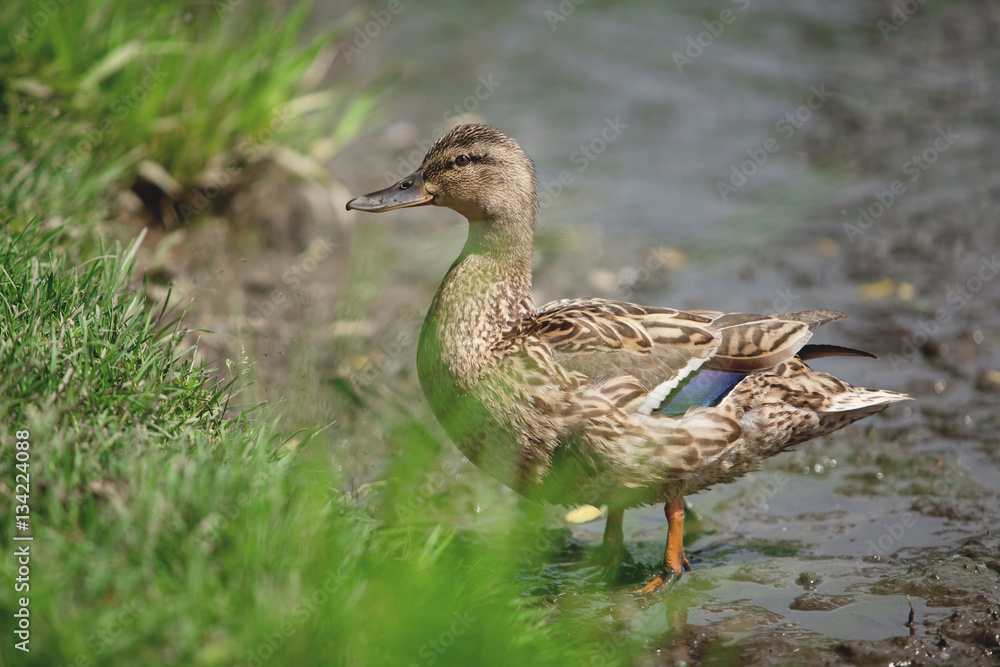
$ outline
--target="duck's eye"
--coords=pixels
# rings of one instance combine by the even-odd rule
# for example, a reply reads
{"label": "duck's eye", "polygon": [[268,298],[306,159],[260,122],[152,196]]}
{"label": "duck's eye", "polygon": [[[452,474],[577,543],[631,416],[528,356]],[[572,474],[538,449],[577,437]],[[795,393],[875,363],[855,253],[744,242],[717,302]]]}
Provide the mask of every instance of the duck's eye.
{"label": "duck's eye", "polygon": [[455,164],[458,166],[466,166],[471,162],[471,158],[467,155],[462,154],[458,156],[455,160]]}

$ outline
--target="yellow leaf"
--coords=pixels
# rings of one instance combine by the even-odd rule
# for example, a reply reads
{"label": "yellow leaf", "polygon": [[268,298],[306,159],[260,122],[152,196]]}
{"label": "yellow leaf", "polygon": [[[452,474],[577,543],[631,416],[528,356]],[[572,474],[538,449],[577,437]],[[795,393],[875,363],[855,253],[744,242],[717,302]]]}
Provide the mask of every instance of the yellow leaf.
{"label": "yellow leaf", "polygon": [[602,507],[597,507],[590,505],[582,505],[572,510],[565,515],[566,522],[576,524],[589,522],[597,519],[604,514],[606,508]]}
{"label": "yellow leaf", "polygon": [[884,280],[864,284],[860,286],[861,297],[866,300],[874,300],[883,299],[893,295],[896,290],[896,284],[894,280],[890,278],[882,279]]}

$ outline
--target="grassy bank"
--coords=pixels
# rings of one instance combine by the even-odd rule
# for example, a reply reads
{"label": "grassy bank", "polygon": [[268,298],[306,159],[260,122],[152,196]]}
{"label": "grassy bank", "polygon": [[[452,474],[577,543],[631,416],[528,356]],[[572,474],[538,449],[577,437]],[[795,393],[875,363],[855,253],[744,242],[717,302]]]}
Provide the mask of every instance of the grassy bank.
{"label": "grassy bank", "polygon": [[[386,425],[385,439],[403,455],[390,462],[386,479],[360,493],[345,491],[349,462],[317,434],[329,423],[291,434],[282,425],[280,407],[242,405],[238,389],[250,380],[240,363],[202,365],[183,343],[183,321],[168,321],[137,284],[133,260],[138,242],[116,220],[115,197],[129,189],[142,196],[154,224],[188,224],[182,213],[218,174],[290,152],[316,163],[354,132],[371,98],[315,88],[333,32],[306,39],[308,6],[280,15],[252,3],[138,5],[110,0],[93,4],[5,2],[0,97],[5,122],[0,133],[0,513],[6,518],[0,540],[6,558],[0,560],[0,663],[14,665],[556,664],[623,661],[633,651],[613,621],[582,622],[571,600],[547,605],[543,577],[535,587],[523,581],[551,552],[566,549],[568,535],[543,531],[545,513],[505,496],[510,512],[473,531],[439,519],[451,512],[470,513],[462,499],[448,500],[427,471],[444,444],[406,415]],[[19,649],[18,626],[30,629],[30,640]],[[27,546],[30,557],[20,562],[10,555]],[[24,516],[30,530],[20,531],[13,516]]]}
{"label": "grassy bank", "polygon": [[[4,451],[0,461],[3,513],[14,515],[15,432],[27,432],[28,518],[34,542],[13,542],[20,531],[6,530],[0,539],[6,552],[30,543],[30,590],[14,595],[17,563],[5,558],[1,615],[9,622],[19,607],[16,597],[30,597],[30,653],[17,652],[8,636],[1,648],[8,664],[224,665],[239,664],[559,664],[588,655],[588,638],[562,631],[552,612],[522,597],[519,568],[563,544],[562,535],[536,546],[542,517],[514,513],[487,533],[463,533],[425,519],[419,502],[413,512],[380,512],[418,494],[426,470],[403,463],[379,492],[361,499],[342,492],[337,453],[316,445],[310,433],[282,434],[272,412],[256,408],[227,419],[230,393],[210,380],[206,368],[193,365],[179,344],[181,331],[146,312],[142,295],[127,291],[131,248],[107,253],[87,261],[58,244],[60,234],[29,226],[18,234],[5,233],[1,240],[4,374],[0,390]],[[395,434],[395,441],[416,451],[437,446],[415,431]]]}

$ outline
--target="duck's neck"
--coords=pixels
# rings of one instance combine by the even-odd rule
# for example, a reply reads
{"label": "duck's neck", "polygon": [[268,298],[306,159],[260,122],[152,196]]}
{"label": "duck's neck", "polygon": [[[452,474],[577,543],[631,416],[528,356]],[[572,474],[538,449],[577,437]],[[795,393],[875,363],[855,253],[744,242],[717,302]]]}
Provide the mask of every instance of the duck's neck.
{"label": "duck's neck", "polygon": [[534,310],[531,286],[533,219],[470,222],[468,239],[459,257],[450,269],[440,287],[428,312],[421,334],[418,362],[422,380],[435,380],[432,376],[447,369],[458,381],[474,382],[495,360],[510,336]]}

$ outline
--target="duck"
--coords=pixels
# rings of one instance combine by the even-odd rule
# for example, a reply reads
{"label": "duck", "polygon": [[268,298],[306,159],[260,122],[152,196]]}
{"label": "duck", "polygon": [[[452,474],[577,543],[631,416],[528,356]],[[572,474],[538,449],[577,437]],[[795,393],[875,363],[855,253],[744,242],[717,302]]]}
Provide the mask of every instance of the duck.
{"label": "duck", "polygon": [[450,208],[468,220],[468,238],[433,297],[419,335],[416,363],[419,381],[433,413],[455,445],[475,466],[528,499],[568,506],[592,505],[608,507],[603,546],[606,553],[627,553],[622,524],[624,509],[663,503],[668,531],[660,573],[637,592],[652,593],[665,588],[691,567],[683,547],[685,496],[757,469],[762,461],[798,444],[832,432],[910,397],[893,391],[860,388],[806,365],[811,359],[835,355],[875,357],[846,347],[808,344],[815,328],[847,317],[829,308],[770,315],[656,307],[600,298],[573,298],[536,306],[532,294],[533,241],[538,200],[535,166],[517,142],[493,126],[474,123],[455,126],[433,144],[415,171],[389,187],[349,200],[348,211],[383,212],[424,205]]}

